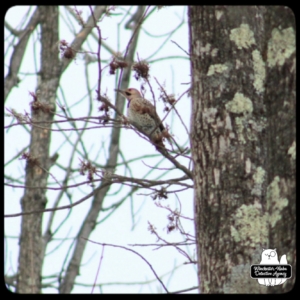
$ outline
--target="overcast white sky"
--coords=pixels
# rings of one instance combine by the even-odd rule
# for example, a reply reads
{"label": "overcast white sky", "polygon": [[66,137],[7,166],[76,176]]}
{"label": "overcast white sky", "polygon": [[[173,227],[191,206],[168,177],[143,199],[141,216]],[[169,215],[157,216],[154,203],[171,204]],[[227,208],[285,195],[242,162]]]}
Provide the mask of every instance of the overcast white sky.
{"label": "overcast white sky", "polygon": [[[184,50],[189,51],[188,41],[187,10],[185,6],[178,7],[174,6],[154,11],[144,24],[139,38],[137,50],[140,58],[150,61],[171,56],[182,57],[175,59],[166,59],[150,63],[150,80],[157,98],[160,93],[153,77],[165,85],[166,90],[178,97],[188,89],[190,80],[190,65],[186,54],[170,40],[176,41]],[[111,216],[97,227],[89,238],[95,241],[122,245],[155,243],[157,238],[148,231],[148,222],[153,224],[161,236],[170,242],[181,241],[182,238],[178,232],[167,233],[166,227],[168,223],[167,217],[169,213],[165,210],[157,207],[150,196],[141,195],[149,192],[140,189],[133,197],[133,201],[129,199]],[[164,247],[156,251],[153,247],[133,247],[151,263],[157,274],[162,275],[171,272],[162,279],[170,292],[197,286],[196,265],[184,264],[188,260],[172,247]],[[147,280],[153,280],[154,276],[148,265],[133,253],[117,248],[106,247],[97,283],[141,282]],[[26,58],[22,63],[20,75],[21,83],[12,90],[5,104],[5,108],[15,109],[18,113],[30,112],[29,104],[32,100],[28,92],[36,90],[37,78],[34,74],[40,67],[40,55],[39,36],[35,31],[26,49]],[[89,210],[92,198],[73,208],[66,223],[60,229],[56,236],[58,240],[51,243],[47,250],[47,255],[43,268],[43,275],[47,276],[59,273],[66,254],[71,253],[73,248],[69,249],[72,239],[77,233],[85,214]],[[63,75],[57,97],[58,102],[63,103],[63,96],[71,108],[73,117],[83,117],[87,115],[90,103],[87,96],[86,78],[83,55],[79,55]],[[136,157],[145,157],[131,164],[132,176],[143,179],[150,169],[143,162],[153,166],[163,158],[149,143],[139,138],[132,130],[121,129],[121,150],[127,160]],[[128,7],[115,7],[114,16],[107,17],[99,23],[105,43],[116,51],[124,51],[131,34],[130,30],[124,30],[124,21],[120,26],[118,35],[118,25]],[[18,250],[18,237],[20,233],[21,217],[5,219],[5,274],[12,275],[17,271]],[[94,282],[103,247],[89,243],[86,248],[80,273],[75,282],[90,284]],[[86,132],[83,141],[91,159],[100,164],[104,163],[107,154],[104,149],[98,156],[98,149],[109,142],[110,129],[93,129]],[[5,130],[5,162],[7,162],[29,143],[29,134],[20,125]],[[152,284],[112,285],[103,286],[102,291],[106,293],[152,293],[163,292],[159,282],[155,280]],[[58,163],[65,166],[72,148],[64,143],[65,137],[59,132],[53,132],[50,154],[59,153]],[[5,186],[5,214],[9,214],[21,212],[20,201],[24,190]],[[188,142],[188,136],[176,114],[170,114],[164,122],[171,126],[171,131],[180,145]],[[15,6],[7,12],[5,19],[13,28],[17,28],[28,9],[26,6]],[[190,190],[177,194],[181,202],[181,213],[189,217],[193,218],[193,191]],[[22,179],[25,173],[25,161],[17,159],[5,167],[5,174],[11,177]],[[114,101],[115,96],[116,76],[109,75],[107,67],[102,76],[102,90]],[[112,186],[103,206],[107,207],[121,199],[128,191],[127,187]],[[176,107],[189,130],[190,124],[190,99],[185,94]],[[66,24],[69,17],[61,6],[60,31],[60,38],[70,42],[75,37]],[[88,70],[89,82],[94,100],[98,73],[96,64],[90,64]],[[91,187],[86,186],[70,191],[74,202],[91,191]],[[53,232],[66,217],[68,210],[56,211]],[[160,203],[167,205],[174,209],[180,207],[174,194]],[[183,219],[183,226],[189,234],[194,234],[194,223]],[[48,207],[52,207],[58,192],[47,191]],[[59,167],[55,166],[50,171],[60,181],[64,178],[64,174]],[[91,287],[75,286],[72,293],[91,293]],[[88,43],[84,43],[84,49],[96,51],[97,43],[90,38]],[[164,179],[182,176],[182,171],[174,170],[161,177]],[[146,179],[157,179],[164,171],[155,170],[146,176]],[[90,13],[88,7],[76,7],[83,11],[82,16],[85,21]],[[81,157],[76,152],[72,166],[78,169]],[[93,100],[93,116],[100,116],[97,102]],[[136,81],[132,75],[130,86],[140,89],[141,82]],[[10,61],[11,49],[5,57],[5,76]],[[164,116],[163,105],[160,100],[157,104],[157,110],[160,116]],[[10,41],[9,33],[5,28],[5,52]],[[12,117],[5,116],[5,127],[15,121]],[[109,60],[111,56],[108,52],[102,50],[103,59]],[[195,259],[195,246],[186,249]],[[118,167],[115,172],[123,176],[125,167]],[[175,31],[171,38],[164,43],[167,36],[162,34]],[[49,213],[44,213],[44,227],[48,223]],[[77,133],[68,133],[70,139],[76,141]],[[158,167],[170,167],[171,163],[164,161]],[[56,293],[55,288],[46,288],[45,293]],[[59,206],[69,204],[68,199],[64,197]],[[180,158],[180,162],[188,167],[188,160]],[[151,99],[151,93],[148,87],[145,98]],[[73,22],[76,33],[81,26]],[[52,251],[64,240],[63,245],[56,251]],[[79,182],[86,179],[74,174]],[[100,214],[99,221],[105,216],[105,212]],[[181,27],[174,31],[182,21],[185,20]],[[147,155],[157,155],[150,159]],[[134,222],[131,216],[134,210]],[[71,128],[68,123],[64,128]],[[29,15],[35,10],[33,6]],[[172,272],[175,267],[179,268]]]}

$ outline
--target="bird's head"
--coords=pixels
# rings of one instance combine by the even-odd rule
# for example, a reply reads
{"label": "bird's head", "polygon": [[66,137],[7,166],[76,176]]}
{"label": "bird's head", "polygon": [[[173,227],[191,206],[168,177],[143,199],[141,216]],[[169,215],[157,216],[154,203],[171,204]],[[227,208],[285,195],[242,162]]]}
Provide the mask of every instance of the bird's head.
{"label": "bird's head", "polygon": [[120,93],[129,101],[133,100],[132,99],[141,97],[141,95],[139,91],[137,89],[133,88],[129,88],[125,90],[116,89],[114,90]]}

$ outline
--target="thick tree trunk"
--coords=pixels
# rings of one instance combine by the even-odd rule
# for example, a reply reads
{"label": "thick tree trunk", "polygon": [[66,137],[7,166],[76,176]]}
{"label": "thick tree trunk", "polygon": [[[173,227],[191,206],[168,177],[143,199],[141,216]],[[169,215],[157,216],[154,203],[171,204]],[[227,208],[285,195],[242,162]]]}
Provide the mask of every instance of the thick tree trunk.
{"label": "thick tree trunk", "polygon": [[[195,201],[195,219],[200,290],[203,293],[275,293],[285,292],[291,289],[295,281],[295,142],[295,22],[293,12],[288,8],[255,6],[210,7],[190,6],[189,11],[190,47],[192,78],[192,121],[191,134],[192,154],[194,163]],[[285,254],[293,269],[292,277],[282,285],[267,287],[250,278],[250,264],[260,264],[263,249],[276,248],[279,258]]]}
{"label": "thick tree trunk", "polygon": [[[43,189],[47,184],[48,172],[50,165],[49,151],[51,135],[50,126],[53,119],[53,112],[55,108],[56,91],[59,83],[58,76],[60,71],[57,45],[58,39],[58,7],[52,6],[40,6],[39,10],[41,29],[41,61],[40,82],[33,100],[31,104],[32,110],[32,118],[33,122],[42,122],[37,126],[33,126],[31,131],[30,150],[28,154],[26,166],[26,186],[31,187],[41,187],[41,189],[35,188],[27,188],[21,200],[22,211],[37,211],[45,208],[47,200],[45,194],[47,190]],[[41,293],[41,274],[43,259],[42,255],[43,251],[42,226],[42,213],[36,213],[23,216],[21,225],[20,248],[17,287],[17,293]]]}

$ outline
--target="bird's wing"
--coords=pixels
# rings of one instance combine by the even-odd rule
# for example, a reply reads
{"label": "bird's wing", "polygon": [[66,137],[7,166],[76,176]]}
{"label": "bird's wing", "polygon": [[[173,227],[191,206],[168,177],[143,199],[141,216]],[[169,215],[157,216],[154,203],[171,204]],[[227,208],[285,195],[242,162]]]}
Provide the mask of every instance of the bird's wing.
{"label": "bird's wing", "polygon": [[157,125],[159,125],[160,130],[162,131],[165,129],[157,113],[153,104],[149,101],[143,98],[137,98],[139,99],[134,99],[130,101],[130,108],[137,112],[138,113],[143,114],[147,114],[154,120]]}

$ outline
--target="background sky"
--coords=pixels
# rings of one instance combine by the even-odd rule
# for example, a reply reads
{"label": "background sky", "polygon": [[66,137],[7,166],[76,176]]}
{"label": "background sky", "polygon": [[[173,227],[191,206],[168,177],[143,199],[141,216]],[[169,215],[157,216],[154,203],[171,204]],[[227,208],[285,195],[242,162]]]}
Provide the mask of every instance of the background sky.
{"label": "background sky", "polygon": [[[150,81],[156,97],[157,112],[162,118],[165,114],[162,100],[158,101],[159,91],[155,78],[164,86],[168,93],[173,93],[176,99],[189,88],[190,76],[190,65],[187,54],[174,43],[188,51],[187,7],[172,6],[153,11],[144,23],[139,37],[137,51],[140,58],[150,63]],[[122,206],[97,227],[89,238],[95,242],[116,244],[128,247],[132,244],[153,244],[157,242],[156,237],[148,230],[149,222],[155,226],[159,235],[169,242],[178,242],[184,239],[177,230],[167,234],[168,217],[169,212],[165,209],[158,207],[157,202],[174,209],[181,207],[181,214],[193,219],[193,190],[186,191],[170,195],[168,199],[154,201],[147,190],[138,190],[132,198],[128,197]],[[97,283],[108,283],[101,288],[104,293],[152,293],[163,292],[162,288],[147,264],[136,255],[119,248],[105,247]],[[84,117],[92,108],[92,116],[99,117],[102,113],[98,111],[99,103],[95,100],[98,75],[97,64],[93,63],[85,68],[84,54],[79,54],[62,76],[57,96],[57,103],[66,104],[74,118]],[[172,167],[148,142],[140,138],[134,131],[124,128],[121,133],[120,149],[126,160],[140,158],[130,164],[130,173],[123,165],[116,168],[115,174],[150,179],[166,179],[184,176],[182,172],[175,169],[169,172],[162,170],[152,170],[147,166]],[[47,255],[43,267],[43,276],[58,276],[67,253],[72,254],[72,238],[76,236],[86,213],[90,209],[91,198],[72,209],[71,215],[68,210],[56,211],[52,231],[59,229],[46,251]],[[162,279],[170,292],[192,287],[197,285],[196,265],[185,264],[188,260],[173,247],[136,247],[132,248],[145,257],[160,276],[166,274]],[[14,109],[19,113],[30,112],[29,103],[33,100],[28,92],[35,92],[39,78],[34,74],[40,69],[40,50],[39,39],[40,31],[36,30],[31,36],[20,71],[20,84],[12,90],[5,104],[5,108]],[[15,157],[17,158],[5,166],[6,182],[10,182],[9,177],[19,179],[22,185],[25,172],[25,161],[15,156],[30,143],[29,127],[15,126],[5,129],[5,164]],[[98,24],[105,43],[116,52],[123,53],[133,32],[123,28],[128,19],[127,11],[135,12],[136,7],[116,7],[111,16],[103,18]],[[91,285],[95,280],[103,247],[88,242],[76,282],[80,284],[74,287],[72,293],[91,293]],[[21,217],[5,218],[5,275],[12,275],[16,273],[18,264],[18,237],[20,233]],[[87,129],[82,140],[91,160],[101,165],[105,163],[111,128]],[[72,150],[72,142],[76,141],[77,133],[73,131],[53,131],[51,141],[50,154],[59,153],[58,165],[66,166]],[[71,43],[76,32],[81,28],[67,12],[65,7],[60,7],[59,38]],[[25,190],[5,186],[5,214],[21,213],[20,200]],[[36,7],[14,6],[7,13],[4,20],[12,27],[19,30],[25,16],[30,17]],[[180,145],[189,146],[188,133],[175,113],[170,113],[164,123],[169,125],[176,140]],[[114,103],[118,76],[109,74],[109,67],[103,71],[101,88]],[[127,186],[113,185],[104,201],[104,207],[108,207],[122,199],[130,190]],[[176,105],[177,110],[188,129],[190,129],[190,108],[191,100],[186,93]],[[9,31],[5,28],[5,76],[6,76],[12,50],[11,45],[16,43]],[[78,170],[82,157],[77,153],[73,156],[74,181],[69,184],[85,181],[86,177],[80,176]],[[87,185],[69,191],[74,202],[91,192],[92,188]],[[98,42],[91,37],[83,45],[83,50],[96,52]],[[59,192],[47,190],[47,208],[52,207]],[[193,221],[181,219],[184,230],[194,236],[194,226]],[[60,182],[64,177],[64,173],[59,166],[53,166],[50,171]],[[102,65],[108,64],[113,55],[103,48],[101,52]],[[82,11],[82,19],[86,21],[90,14],[89,7],[76,7]],[[130,87],[140,89],[142,82],[135,79],[132,72]],[[5,126],[17,122],[5,110]],[[184,249],[196,260],[194,245]],[[54,129],[71,127],[68,122],[58,125],[52,125]],[[44,213],[44,231],[49,220],[50,213]],[[153,96],[147,86],[145,97],[150,100]],[[65,196],[58,206],[68,205],[69,201]],[[46,288],[44,293],[57,293],[55,288]],[[189,160],[181,157],[179,161],[187,167]],[[102,221],[108,212],[102,212],[97,220]],[[56,186],[54,180],[49,177],[49,185]],[[44,282],[55,282],[56,278],[49,278]],[[83,127],[83,122],[76,122],[77,127]],[[92,92],[90,96],[87,88],[87,82]],[[67,134],[70,143],[64,142]],[[140,283],[150,281],[149,285]],[[58,106],[57,113],[62,114]]]}

